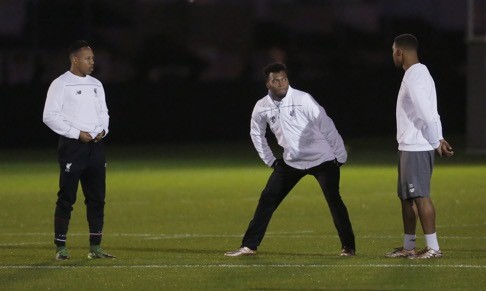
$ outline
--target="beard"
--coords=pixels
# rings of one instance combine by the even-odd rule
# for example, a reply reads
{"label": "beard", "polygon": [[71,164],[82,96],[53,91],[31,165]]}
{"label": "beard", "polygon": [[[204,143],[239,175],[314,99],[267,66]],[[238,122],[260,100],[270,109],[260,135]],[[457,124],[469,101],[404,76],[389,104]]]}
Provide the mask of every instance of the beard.
{"label": "beard", "polygon": [[403,61],[397,60],[394,59],[394,61],[395,67],[400,68],[404,67],[403,66]]}
{"label": "beard", "polygon": [[273,96],[277,97],[278,98],[283,99],[286,95],[288,91],[288,86],[287,88],[279,90],[274,90],[271,92]]}

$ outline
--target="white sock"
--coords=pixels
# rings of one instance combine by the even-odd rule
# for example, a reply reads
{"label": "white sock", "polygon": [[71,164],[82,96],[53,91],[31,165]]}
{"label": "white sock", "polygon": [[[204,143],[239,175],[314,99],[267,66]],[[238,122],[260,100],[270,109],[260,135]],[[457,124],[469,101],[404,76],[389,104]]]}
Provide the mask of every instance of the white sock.
{"label": "white sock", "polygon": [[416,243],[416,235],[404,234],[404,243],[403,245],[405,250],[411,250],[415,249]]}
{"label": "white sock", "polygon": [[431,248],[432,249],[437,251],[440,250],[439,245],[437,240],[437,236],[436,233],[432,233],[434,234],[425,234],[425,236],[427,247]]}

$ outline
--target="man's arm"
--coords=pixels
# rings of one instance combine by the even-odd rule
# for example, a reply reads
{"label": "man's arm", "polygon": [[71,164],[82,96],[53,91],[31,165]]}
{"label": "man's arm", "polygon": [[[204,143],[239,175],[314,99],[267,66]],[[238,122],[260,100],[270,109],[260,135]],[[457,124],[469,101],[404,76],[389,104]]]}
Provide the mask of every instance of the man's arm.
{"label": "man's arm", "polygon": [[326,114],[325,110],[321,107],[322,108],[321,117],[319,118],[320,122],[319,126],[326,139],[330,145],[337,160],[340,164],[344,164],[347,160],[347,153],[344,144],[344,142],[341,136],[338,132],[331,118]]}
{"label": "man's arm", "polygon": [[263,162],[269,166],[273,165],[276,159],[271,149],[268,145],[267,140],[265,136],[267,125],[266,121],[260,114],[257,110],[257,106],[256,105],[252,115],[251,122],[251,126],[250,133],[253,144]]}
{"label": "man's arm", "polygon": [[63,104],[63,100],[64,86],[59,80],[55,80],[50,86],[48,91],[43,114],[43,122],[52,130],[58,134],[69,138],[78,139],[80,136],[80,130],[76,129],[65,122],[62,115],[61,110]]}
{"label": "man's arm", "polygon": [[412,102],[415,109],[415,115],[412,121],[417,128],[421,130],[422,134],[427,141],[431,144],[434,149],[437,149],[440,145],[440,140],[442,140],[442,128],[439,115],[437,111],[433,111],[434,106],[433,105],[434,100],[430,99],[428,94],[434,88],[430,88],[431,84],[421,74],[415,74],[410,76],[406,83],[411,102]]}
{"label": "man's arm", "polygon": [[109,120],[108,109],[106,104],[106,100],[105,93],[103,86],[101,86],[100,99],[101,97],[101,112],[99,113],[102,124],[103,129],[101,138],[102,138],[108,134],[109,130]]}
{"label": "man's arm", "polygon": [[320,131],[330,145],[337,160],[340,164],[344,164],[347,160],[347,154],[342,137],[337,130],[333,121],[327,114],[324,108],[316,102],[313,98],[309,96],[309,101],[307,105],[309,108],[309,113],[314,121],[318,126]]}

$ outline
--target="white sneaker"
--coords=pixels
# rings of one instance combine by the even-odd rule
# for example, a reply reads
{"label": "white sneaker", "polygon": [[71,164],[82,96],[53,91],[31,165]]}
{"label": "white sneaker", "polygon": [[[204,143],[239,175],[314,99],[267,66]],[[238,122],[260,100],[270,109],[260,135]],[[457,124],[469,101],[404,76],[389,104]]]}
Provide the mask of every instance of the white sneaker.
{"label": "white sneaker", "polygon": [[442,252],[439,250],[434,250],[428,247],[426,247],[426,248],[418,252],[416,256],[410,257],[408,258],[413,259],[423,259],[440,258],[443,256]]}
{"label": "white sneaker", "polygon": [[341,252],[340,255],[340,256],[347,257],[351,256],[355,256],[355,250],[347,247],[344,247]]}
{"label": "white sneaker", "polygon": [[231,257],[244,256],[256,255],[256,251],[251,249],[247,247],[242,247],[234,251],[227,252],[223,255]]}

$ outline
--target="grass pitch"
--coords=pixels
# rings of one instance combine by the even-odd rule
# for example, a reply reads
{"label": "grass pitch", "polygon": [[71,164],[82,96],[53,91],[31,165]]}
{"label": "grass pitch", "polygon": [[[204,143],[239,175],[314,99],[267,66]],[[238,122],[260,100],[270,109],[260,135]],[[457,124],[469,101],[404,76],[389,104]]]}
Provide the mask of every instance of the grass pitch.
{"label": "grass pitch", "polygon": [[[270,171],[260,160],[250,145],[118,148],[107,147],[108,163],[106,214],[103,247],[118,258],[113,260],[87,260],[88,234],[83,197],[79,191],[67,240],[72,260],[61,262],[54,261],[53,230],[53,215],[58,179],[58,169],[55,151],[18,150],[0,153],[0,290],[34,289],[39,290],[68,288],[74,290],[110,289],[153,290],[235,289],[242,290],[316,290],[323,289],[372,290],[478,290],[484,288],[486,269],[486,216],[484,212],[486,189],[486,158],[458,155],[449,161],[437,160],[432,185],[432,195],[437,211],[437,230],[444,259],[421,261],[383,258],[384,253],[402,244],[402,230],[399,200],[396,196],[396,155],[393,144],[387,151],[373,149],[358,143],[349,147],[349,161],[341,170],[341,193],[350,213],[357,241],[357,257],[339,258],[340,245],[325,202],[316,181],[309,175],[297,185],[275,213],[257,256],[238,258],[224,258],[223,253],[238,247]],[[418,229],[418,247],[425,247],[422,232]]]}

